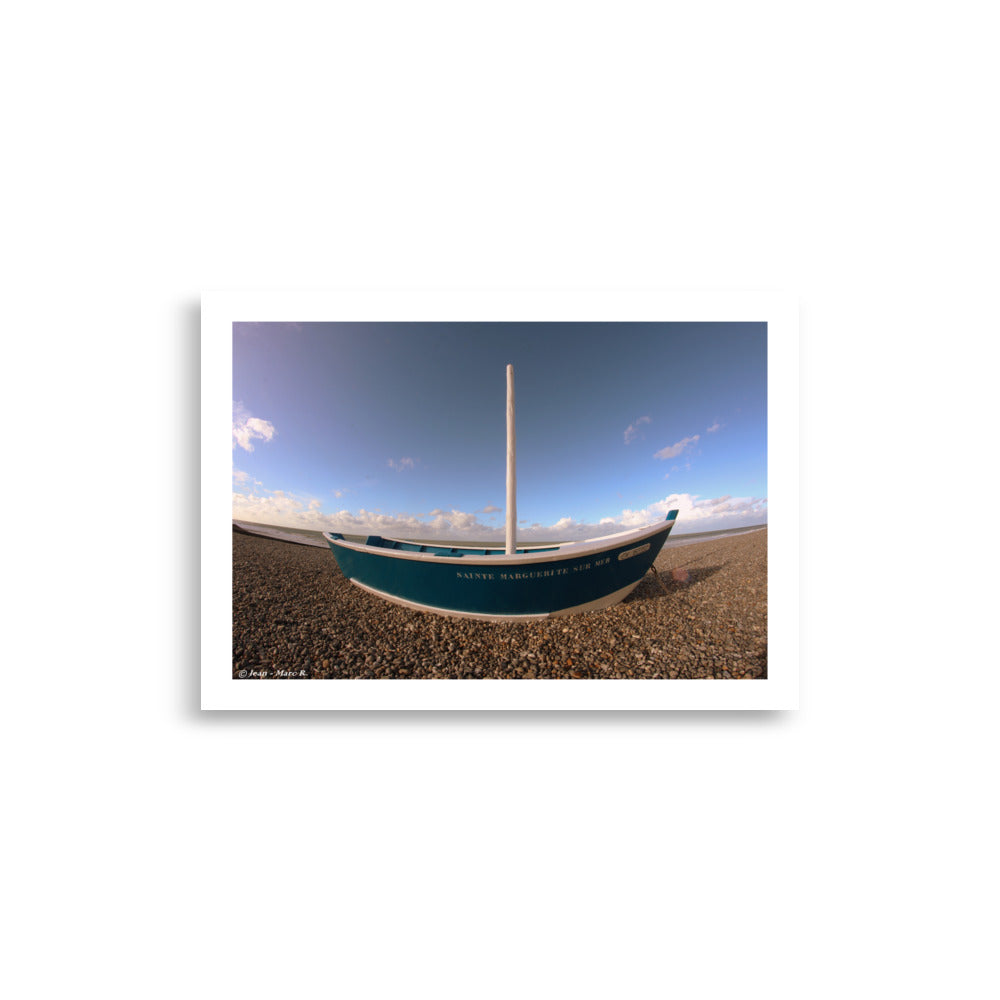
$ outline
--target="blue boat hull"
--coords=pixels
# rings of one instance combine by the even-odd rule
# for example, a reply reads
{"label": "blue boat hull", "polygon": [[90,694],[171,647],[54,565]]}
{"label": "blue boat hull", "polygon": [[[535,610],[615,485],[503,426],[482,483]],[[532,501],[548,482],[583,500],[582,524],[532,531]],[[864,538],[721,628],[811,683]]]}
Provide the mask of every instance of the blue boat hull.
{"label": "blue boat hull", "polygon": [[655,560],[675,523],[676,511],[666,522],[588,542],[505,555],[502,550],[459,549],[395,542],[371,537],[366,544],[348,542],[335,533],[325,535],[343,574],[353,583],[384,598],[406,606],[441,614],[492,620],[545,617],[586,612],[613,605],[624,598],[636,586]]}

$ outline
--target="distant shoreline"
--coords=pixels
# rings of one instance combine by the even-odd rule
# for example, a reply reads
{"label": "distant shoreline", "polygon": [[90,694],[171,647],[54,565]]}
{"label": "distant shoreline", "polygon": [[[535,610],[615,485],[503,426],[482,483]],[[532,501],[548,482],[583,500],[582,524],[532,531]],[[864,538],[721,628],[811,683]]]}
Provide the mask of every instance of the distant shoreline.
{"label": "distant shoreline", "polygon": [[[323,547],[327,545],[321,531],[272,525],[233,519],[233,531],[294,543]],[[765,524],[711,531],[671,534],[666,545],[690,544],[715,538],[730,537],[767,528]],[[437,544],[476,547],[503,546],[502,540],[472,540],[466,539],[417,538],[406,540],[426,544]],[[568,540],[556,541],[537,541],[532,539],[530,545],[554,545],[563,544]],[[362,542],[368,536],[345,534],[345,539]]]}

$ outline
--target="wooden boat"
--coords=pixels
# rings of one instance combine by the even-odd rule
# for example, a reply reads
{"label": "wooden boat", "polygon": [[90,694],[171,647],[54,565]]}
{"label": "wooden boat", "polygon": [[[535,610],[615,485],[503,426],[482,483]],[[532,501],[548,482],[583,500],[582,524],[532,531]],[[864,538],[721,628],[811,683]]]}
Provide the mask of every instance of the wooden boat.
{"label": "wooden boat", "polygon": [[407,607],[448,616],[490,620],[526,620],[596,611],[617,604],[636,587],[659,553],[675,523],[679,511],[671,510],[664,521],[597,538],[554,545],[516,547],[516,492],[513,369],[507,365],[507,487],[506,546],[502,547],[450,547],[370,535],[363,543],[346,540],[341,533],[323,533],[343,573],[355,585],[385,599]]}

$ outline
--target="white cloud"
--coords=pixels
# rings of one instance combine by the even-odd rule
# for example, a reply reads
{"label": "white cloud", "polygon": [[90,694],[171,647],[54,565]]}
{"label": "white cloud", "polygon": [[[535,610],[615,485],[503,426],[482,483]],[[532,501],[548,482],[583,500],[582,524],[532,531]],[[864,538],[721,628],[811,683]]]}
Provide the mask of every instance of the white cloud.
{"label": "white cloud", "polygon": [[731,499],[731,495],[725,495],[715,499],[698,500],[694,502],[694,507],[699,508],[710,507],[717,509]]}
{"label": "white cloud", "polygon": [[654,458],[661,459],[673,458],[679,455],[688,447],[698,442],[700,435],[696,435],[685,438],[671,446],[666,447],[655,453]]}
{"label": "white cloud", "polygon": [[259,439],[269,443],[276,433],[274,426],[269,421],[251,416],[239,402],[234,402],[233,407],[232,436],[234,449],[237,444],[247,452],[254,451],[252,440]]}
{"label": "white cloud", "polygon": [[487,504],[489,505],[476,512],[479,513],[485,513],[483,514],[500,512],[501,508],[491,504]]}
{"label": "white cloud", "polygon": [[758,497],[733,497],[729,495],[703,499],[691,494],[672,494],[638,511],[625,510],[614,522],[625,528],[651,523],[674,509],[679,510],[677,528],[680,533],[708,531],[748,526],[767,522],[767,499]]}
{"label": "white cloud", "polygon": [[720,429],[722,426],[719,421],[715,421],[711,426],[706,429],[706,433],[713,433]]}
{"label": "white cloud", "polygon": [[245,488],[251,488],[255,490],[258,488],[262,488],[263,484],[258,480],[254,479],[249,473],[234,468],[232,475],[233,482],[239,486]]}
{"label": "white cloud", "polygon": [[415,462],[413,458],[405,457],[397,461],[391,458],[388,461],[388,466],[396,470],[401,471],[407,468],[412,470],[415,466]]}
{"label": "white cloud", "polygon": [[639,432],[638,428],[643,424],[651,423],[651,418],[648,416],[642,416],[627,428],[624,433],[624,442],[627,446],[638,436]]}

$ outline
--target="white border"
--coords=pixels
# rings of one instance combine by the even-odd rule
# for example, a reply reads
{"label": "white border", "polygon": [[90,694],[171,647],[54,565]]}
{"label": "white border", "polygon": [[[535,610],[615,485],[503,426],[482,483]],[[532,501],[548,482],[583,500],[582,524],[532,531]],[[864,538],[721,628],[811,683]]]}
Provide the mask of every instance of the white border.
{"label": "white border", "polygon": [[[704,292],[649,290],[535,291],[439,290],[390,290],[207,292],[202,297],[202,709],[503,710],[797,709],[798,705],[798,308],[787,296],[769,292]],[[768,680],[448,680],[241,681],[232,679],[231,466],[232,322],[243,321],[653,321],[763,321],[768,323]]]}

